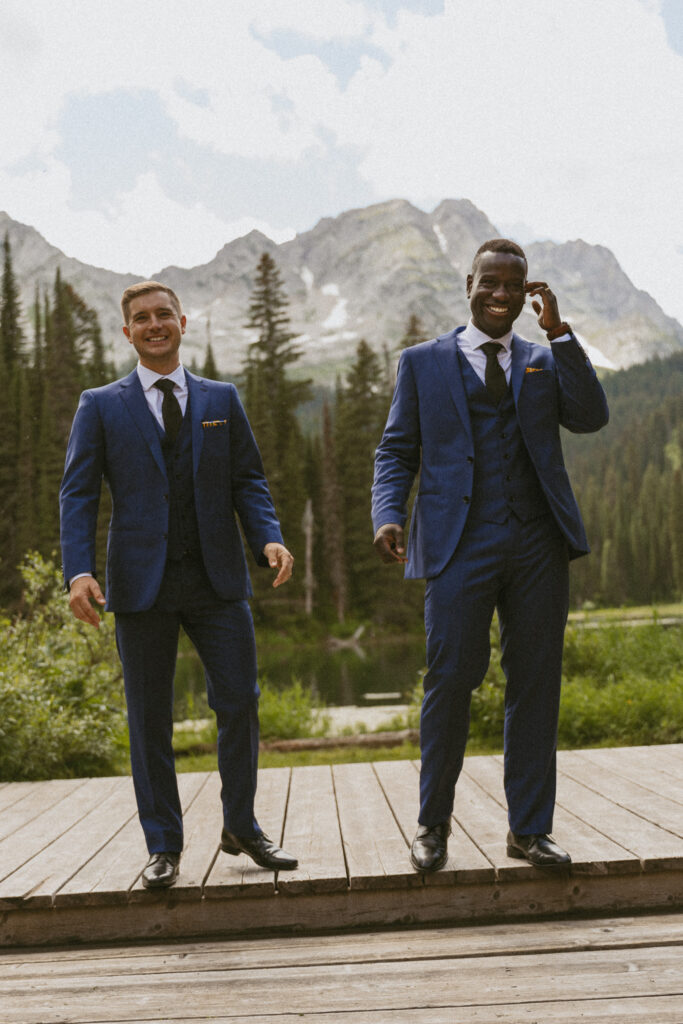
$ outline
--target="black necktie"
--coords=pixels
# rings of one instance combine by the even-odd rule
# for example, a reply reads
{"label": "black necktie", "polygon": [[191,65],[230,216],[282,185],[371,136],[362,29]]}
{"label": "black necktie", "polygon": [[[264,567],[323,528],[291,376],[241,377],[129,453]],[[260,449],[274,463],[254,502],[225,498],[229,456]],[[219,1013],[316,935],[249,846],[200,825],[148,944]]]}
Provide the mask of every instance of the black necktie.
{"label": "black necktie", "polygon": [[183,417],[179,402],[174,393],[174,382],[168,378],[156,380],[154,386],[163,392],[162,410],[162,414],[166,439],[169,444],[173,444],[177,437],[182,423]]}
{"label": "black necktie", "polygon": [[500,402],[507,390],[507,382],[505,373],[498,360],[498,352],[504,348],[502,344],[490,341],[480,346],[487,359],[485,371],[485,384],[490,395],[496,404]]}

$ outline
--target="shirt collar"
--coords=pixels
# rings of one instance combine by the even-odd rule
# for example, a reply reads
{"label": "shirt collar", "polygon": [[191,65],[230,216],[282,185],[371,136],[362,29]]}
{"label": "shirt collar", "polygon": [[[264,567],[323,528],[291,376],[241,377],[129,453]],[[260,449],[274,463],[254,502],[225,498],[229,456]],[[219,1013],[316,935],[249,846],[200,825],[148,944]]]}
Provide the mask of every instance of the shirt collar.
{"label": "shirt collar", "polygon": [[513,335],[513,331],[511,330],[503,336],[498,338],[492,339],[476,327],[471,318],[466,327],[458,336],[458,343],[463,349],[467,349],[471,351],[481,347],[485,342],[494,341],[501,345],[509,352],[511,347]]}
{"label": "shirt collar", "polygon": [[144,390],[149,391],[159,379],[169,379],[173,381],[175,385],[183,389],[186,388],[186,383],[185,372],[181,362],[172,373],[165,375],[161,374],[144,366],[138,361],[137,368],[138,376]]}

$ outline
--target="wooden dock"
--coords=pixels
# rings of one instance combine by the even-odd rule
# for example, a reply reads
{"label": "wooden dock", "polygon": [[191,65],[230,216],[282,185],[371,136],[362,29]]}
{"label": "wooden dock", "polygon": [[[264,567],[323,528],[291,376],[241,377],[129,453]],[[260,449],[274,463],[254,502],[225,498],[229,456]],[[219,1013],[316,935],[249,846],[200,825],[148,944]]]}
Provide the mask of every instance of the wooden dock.
{"label": "wooden dock", "polygon": [[537,917],[553,918],[683,909],[683,744],[666,746],[562,752],[559,756],[558,799],[554,835],[572,853],[573,865],[568,873],[547,873],[505,855],[506,818],[500,757],[468,757],[458,786],[447,868],[431,876],[420,876],[410,866],[408,854],[417,816],[418,765],[413,762],[385,762],[266,770],[260,773],[257,812],[264,829],[300,858],[300,869],[277,876],[255,866],[246,856],[231,857],[219,852],[220,784],[216,773],[180,774],[186,838],[178,883],[170,890],[150,894],[139,883],[146,856],[129,777],[0,784],[0,946],[9,947],[273,934],[286,931],[301,933],[423,925],[467,924]]}

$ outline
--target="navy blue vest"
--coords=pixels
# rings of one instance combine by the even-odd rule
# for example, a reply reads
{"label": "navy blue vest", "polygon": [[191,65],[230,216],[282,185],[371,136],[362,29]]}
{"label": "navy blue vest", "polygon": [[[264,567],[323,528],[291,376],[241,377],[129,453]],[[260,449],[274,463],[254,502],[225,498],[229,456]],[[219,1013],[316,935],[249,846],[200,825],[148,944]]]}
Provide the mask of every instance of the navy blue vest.
{"label": "navy blue vest", "polygon": [[201,557],[201,552],[194,493],[194,478],[192,452],[192,429],[189,396],[180,431],[174,445],[168,445],[161,429],[162,449],[166,466],[169,485],[169,522],[167,559],[178,560],[188,553]]}
{"label": "navy blue vest", "polygon": [[512,392],[510,386],[497,407],[465,356],[459,350],[458,354],[468,403],[475,453],[473,489],[469,515],[485,522],[504,523],[512,513],[523,522],[548,514],[550,510],[522,437],[517,418]]}

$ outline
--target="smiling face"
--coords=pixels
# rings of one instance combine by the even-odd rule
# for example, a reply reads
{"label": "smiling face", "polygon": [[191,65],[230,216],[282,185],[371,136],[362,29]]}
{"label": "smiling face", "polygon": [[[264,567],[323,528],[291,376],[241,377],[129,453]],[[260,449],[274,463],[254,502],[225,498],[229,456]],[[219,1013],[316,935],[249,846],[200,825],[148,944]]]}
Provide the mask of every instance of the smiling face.
{"label": "smiling face", "polygon": [[473,271],[467,278],[467,290],[473,322],[478,329],[491,338],[499,338],[508,333],[522,310],[525,302],[526,262],[519,256],[510,253],[485,251],[477,259]]}
{"label": "smiling face", "polygon": [[179,314],[168,294],[162,291],[153,291],[133,298],[130,302],[128,314],[128,322],[123,328],[124,333],[137,352],[142,365],[161,374],[171,373],[179,364],[178,350],[185,330],[186,320],[185,316]]}

